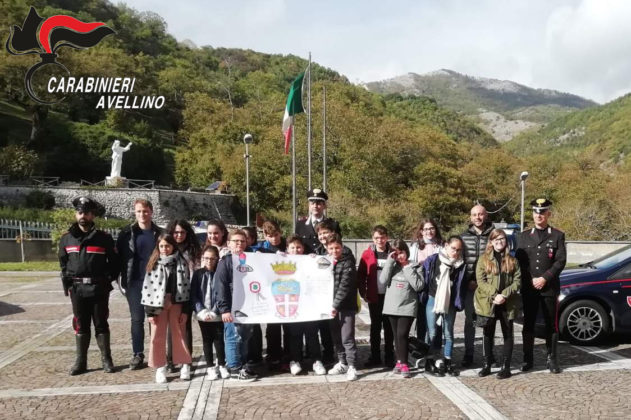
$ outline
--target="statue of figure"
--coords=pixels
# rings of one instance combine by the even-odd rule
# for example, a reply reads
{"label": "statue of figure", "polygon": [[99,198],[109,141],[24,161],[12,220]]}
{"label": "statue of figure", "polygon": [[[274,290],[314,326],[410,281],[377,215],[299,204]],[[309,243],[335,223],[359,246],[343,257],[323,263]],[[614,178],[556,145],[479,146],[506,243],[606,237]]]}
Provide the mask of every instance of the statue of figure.
{"label": "statue of figure", "polygon": [[120,140],[115,140],[112,146],[112,159],[111,172],[110,177],[121,177],[121,172],[123,153],[129,150],[132,144],[132,141],[125,147],[120,147]]}

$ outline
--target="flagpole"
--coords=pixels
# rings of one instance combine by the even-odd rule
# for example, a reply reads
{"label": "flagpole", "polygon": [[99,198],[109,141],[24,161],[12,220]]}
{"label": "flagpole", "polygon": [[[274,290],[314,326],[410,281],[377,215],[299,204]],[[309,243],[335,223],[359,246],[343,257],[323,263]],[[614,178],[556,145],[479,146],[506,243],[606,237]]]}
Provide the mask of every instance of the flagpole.
{"label": "flagpole", "polygon": [[324,191],[327,191],[326,180],[326,86],[323,86],[323,132],[322,136],[323,140],[323,180],[322,187]]}
{"label": "flagpole", "polygon": [[292,213],[293,217],[292,218],[292,232],[296,232],[296,222],[297,218],[296,201],[296,168],[295,159],[296,155],[295,150],[295,143],[294,126],[292,121],[291,134],[292,161],[292,209],[293,209]]}
{"label": "flagpole", "polygon": [[308,78],[307,88],[308,90],[307,102],[308,106],[307,119],[307,136],[308,170],[308,190],[311,190],[312,186],[311,179],[311,158],[312,154],[311,149],[311,78],[310,74],[311,58],[311,52],[309,52]]}

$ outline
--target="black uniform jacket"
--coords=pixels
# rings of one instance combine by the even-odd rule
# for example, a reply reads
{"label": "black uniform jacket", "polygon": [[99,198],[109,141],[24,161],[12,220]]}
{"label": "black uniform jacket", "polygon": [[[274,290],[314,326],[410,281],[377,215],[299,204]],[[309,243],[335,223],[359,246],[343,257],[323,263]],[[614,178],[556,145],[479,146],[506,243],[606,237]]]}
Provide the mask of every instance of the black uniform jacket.
{"label": "black uniform jacket", "polygon": [[[296,234],[301,237],[302,240],[305,247],[305,254],[315,253],[317,249],[320,244],[315,228],[311,222],[311,218],[303,217],[296,220]],[[334,221],[335,225],[335,232],[341,235],[341,230],[338,222]],[[324,218],[321,220],[333,220],[328,218]]]}
{"label": "black uniform jacket", "polygon": [[[565,236],[563,232],[559,230],[549,226],[540,239],[534,228],[521,232],[518,238],[518,243],[515,255],[519,262],[522,276],[522,294],[539,294],[542,296],[554,296],[560,294],[560,285],[559,276],[566,264],[566,251]],[[532,278],[543,277],[547,280],[545,286],[540,290],[534,289],[532,282]]]}
{"label": "black uniform jacket", "polygon": [[61,268],[61,277],[87,277],[109,281],[117,278],[120,265],[111,234],[92,228],[87,232],[82,232],[76,222],[60,239],[59,250],[58,254]]}

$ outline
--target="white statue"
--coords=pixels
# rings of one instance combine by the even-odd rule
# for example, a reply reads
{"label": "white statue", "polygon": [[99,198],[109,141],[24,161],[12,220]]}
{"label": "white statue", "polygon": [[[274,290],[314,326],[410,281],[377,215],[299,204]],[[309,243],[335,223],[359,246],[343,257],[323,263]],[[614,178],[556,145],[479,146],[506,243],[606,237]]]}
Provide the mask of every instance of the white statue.
{"label": "white statue", "polygon": [[123,153],[129,150],[132,144],[132,141],[125,147],[120,147],[120,140],[115,140],[112,146],[112,159],[111,172],[110,177],[112,178],[121,176],[121,172]]}

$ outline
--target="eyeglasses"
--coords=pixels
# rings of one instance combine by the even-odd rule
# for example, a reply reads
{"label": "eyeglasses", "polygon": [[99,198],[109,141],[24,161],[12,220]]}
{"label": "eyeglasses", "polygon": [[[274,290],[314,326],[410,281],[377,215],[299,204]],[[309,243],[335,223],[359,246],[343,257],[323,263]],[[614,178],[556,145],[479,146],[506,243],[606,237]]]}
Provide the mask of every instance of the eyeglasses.
{"label": "eyeglasses", "polygon": [[173,234],[174,236],[185,235],[186,235],[186,231],[174,231]]}
{"label": "eyeglasses", "polygon": [[492,242],[505,242],[507,240],[506,237],[500,237],[493,239]]}
{"label": "eyeglasses", "polygon": [[423,228],[422,230],[423,232],[436,231],[436,228],[435,227],[431,227],[429,228]]}

